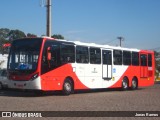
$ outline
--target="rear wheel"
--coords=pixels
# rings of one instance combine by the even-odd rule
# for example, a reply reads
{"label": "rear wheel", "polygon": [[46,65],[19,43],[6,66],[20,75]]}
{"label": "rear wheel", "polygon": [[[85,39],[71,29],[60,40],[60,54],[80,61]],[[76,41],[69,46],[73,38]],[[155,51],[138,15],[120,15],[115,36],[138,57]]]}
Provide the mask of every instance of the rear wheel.
{"label": "rear wheel", "polygon": [[64,82],[63,87],[63,94],[66,95],[70,95],[72,93],[73,89],[73,85],[70,79],[67,78]]}
{"label": "rear wheel", "polygon": [[129,86],[129,83],[127,78],[125,77],[124,76],[122,83],[122,90],[125,90],[123,91],[128,90]]}
{"label": "rear wheel", "polygon": [[132,90],[136,90],[138,87],[138,82],[136,78],[133,78],[132,80],[132,84],[131,88]]}

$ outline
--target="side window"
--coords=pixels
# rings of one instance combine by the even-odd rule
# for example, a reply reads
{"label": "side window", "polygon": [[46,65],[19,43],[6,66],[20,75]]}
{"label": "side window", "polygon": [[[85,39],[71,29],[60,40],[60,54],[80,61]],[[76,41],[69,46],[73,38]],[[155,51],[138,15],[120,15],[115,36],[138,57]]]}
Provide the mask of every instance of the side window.
{"label": "side window", "polygon": [[123,51],[123,65],[131,65],[131,52],[129,51]]}
{"label": "side window", "polygon": [[122,51],[120,50],[115,50],[113,51],[114,65],[122,65]]}
{"label": "side window", "polygon": [[[62,65],[66,63],[70,63],[75,62],[75,49],[74,45],[71,45],[58,42],[54,41],[47,40],[44,46],[42,55],[41,68],[41,73],[43,74],[47,72],[49,72],[49,71],[61,66]],[[48,48],[50,48],[49,53],[48,55]],[[50,60],[49,61],[47,57],[49,57]],[[36,60],[36,57],[35,58]]]}
{"label": "side window", "polygon": [[76,46],[76,62],[79,63],[88,63],[89,62],[89,58],[88,47],[78,46]]}
{"label": "side window", "polygon": [[142,54],[140,55],[141,59],[141,66],[147,66],[147,55],[146,54]]}
{"label": "side window", "polygon": [[151,67],[152,65],[152,55],[150,54],[148,54],[148,66]]}
{"label": "side window", "polygon": [[93,64],[101,64],[101,52],[100,48],[90,48],[90,63]]}
{"label": "side window", "polygon": [[57,67],[61,64],[60,61],[60,45],[58,44],[54,44],[52,45],[51,46],[51,59],[50,63],[51,69],[53,69]]}
{"label": "side window", "polygon": [[[43,74],[60,66],[61,65],[60,56],[60,47],[59,43],[58,43],[51,41],[47,41],[44,46],[42,57],[41,68],[42,75]],[[51,60],[47,60],[47,48],[50,47],[51,56]],[[36,55],[35,58],[33,59],[36,59]]]}
{"label": "side window", "polygon": [[132,52],[132,65],[135,66],[139,66],[139,53],[137,52]]}
{"label": "side window", "polygon": [[75,49],[74,45],[70,45],[62,44],[61,47],[61,59],[62,63],[71,63],[75,62]]}

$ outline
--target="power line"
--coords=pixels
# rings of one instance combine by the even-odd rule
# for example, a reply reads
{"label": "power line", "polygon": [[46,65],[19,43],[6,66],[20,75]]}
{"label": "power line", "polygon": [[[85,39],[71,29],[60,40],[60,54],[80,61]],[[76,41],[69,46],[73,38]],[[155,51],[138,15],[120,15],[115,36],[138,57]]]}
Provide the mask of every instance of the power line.
{"label": "power line", "polygon": [[112,43],[112,42],[117,40],[118,39],[114,39],[108,42],[103,43],[106,44]]}

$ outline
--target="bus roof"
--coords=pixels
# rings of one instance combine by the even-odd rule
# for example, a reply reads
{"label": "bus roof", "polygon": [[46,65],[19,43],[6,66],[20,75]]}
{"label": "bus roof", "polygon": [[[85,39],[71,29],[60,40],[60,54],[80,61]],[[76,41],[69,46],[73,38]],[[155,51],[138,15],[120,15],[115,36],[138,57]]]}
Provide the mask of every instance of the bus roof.
{"label": "bus roof", "polygon": [[57,39],[54,40],[59,41],[63,41],[71,43],[71,42],[75,44],[76,45],[86,46],[91,47],[97,47],[107,49],[113,49],[122,50],[133,51],[137,51],[137,52],[141,50],[134,48],[128,48],[117,46],[104,45],[93,43],[88,43],[77,41],[72,41]]}
{"label": "bus roof", "polygon": [[[140,50],[141,49],[132,48],[128,48],[117,46],[104,45],[93,43],[88,43],[77,41],[70,41],[62,39],[57,39],[45,36],[41,36],[43,37],[36,37],[34,38],[39,38],[52,40],[64,42],[72,43],[76,45],[86,46],[91,47],[97,47],[106,49],[110,49],[123,50],[131,51],[135,51],[139,52]],[[149,52],[154,52],[151,50],[144,50],[142,51]],[[24,39],[23,37],[22,39]]]}

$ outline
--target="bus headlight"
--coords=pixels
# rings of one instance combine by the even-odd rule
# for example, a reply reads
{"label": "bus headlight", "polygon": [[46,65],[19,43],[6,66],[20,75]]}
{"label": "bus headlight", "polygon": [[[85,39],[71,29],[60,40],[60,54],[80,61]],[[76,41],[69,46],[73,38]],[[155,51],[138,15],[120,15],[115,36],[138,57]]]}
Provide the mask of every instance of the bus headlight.
{"label": "bus headlight", "polygon": [[37,73],[33,75],[30,80],[32,81],[38,77],[38,73]]}

